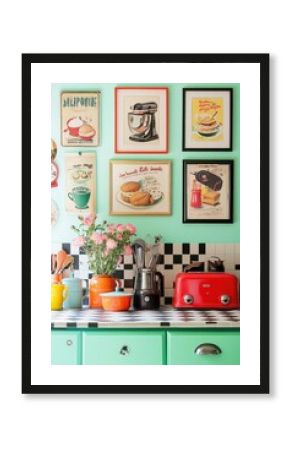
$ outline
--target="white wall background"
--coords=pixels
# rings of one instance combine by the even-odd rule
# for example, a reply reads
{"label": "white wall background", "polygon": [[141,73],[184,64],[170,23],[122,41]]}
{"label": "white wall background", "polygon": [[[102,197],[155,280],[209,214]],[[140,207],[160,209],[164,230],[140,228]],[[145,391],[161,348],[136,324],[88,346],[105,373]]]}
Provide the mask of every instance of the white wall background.
{"label": "white wall background", "polygon": [[[1,97],[1,183],[5,192],[1,204],[1,242],[3,253],[1,259],[1,385],[0,408],[2,412],[0,442],[2,448],[56,449],[63,448],[78,449],[87,446],[124,449],[174,448],[230,449],[234,448],[257,447],[267,450],[277,446],[277,440],[288,442],[289,414],[289,370],[288,341],[289,293],[287,287],[289,268],[288,248],[289,224],[287,217],[289,206],[288,184],[289,174],[289,91],[290,69],[288,47],[288,15],[286,11],[287,1],[265,2],[242,1],[238,4],[228,0],[197,2],[181,0],[173,3],[150,0],[141,2],[122,0],[99,2],[88,0],[85,4],[78,1],[61,2],[54,0],[47,2],[32,1],[18,2],[12,0],[1,6]],[[20,100],[21,88],[21,56],[22,52],[226,52],[268,52],[272,53],[271,68],[271,168],[272,176],[271,201],[272,252],[271,319],[272,329],[271,392],[270,396],[140,396],[76,396],[21,395],[20,246],[20,184],[15,181],[20,180],[21,112]],[[252,154],[249,148],[249,163]],[[15,182],[11,188],[12,177]]]}

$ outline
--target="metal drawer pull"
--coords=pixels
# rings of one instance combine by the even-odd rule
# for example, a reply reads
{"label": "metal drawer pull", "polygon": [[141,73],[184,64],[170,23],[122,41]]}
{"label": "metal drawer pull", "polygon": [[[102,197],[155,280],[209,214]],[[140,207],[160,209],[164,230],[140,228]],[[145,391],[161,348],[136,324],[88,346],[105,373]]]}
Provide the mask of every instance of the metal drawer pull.
{"label": "metal drawer pull", "polygon": [[71,339],[68,339],[66,342],[67,345],[70,346],[74,343],[73,342]]}
{"label": "metal drawer pull", "polygon": [[203,343],[205,344],[200,344],[199,346],[195,348],[194,353],[197,355],[214,355],[221,354],[222,352],[222,351],[217,345],[208,343]]}
{"label": "metal drawer pull", "polygon": [[124,345],[120,350],[120,354],[124,356],[128,355],[129,353],[129,349],[127,345]]}

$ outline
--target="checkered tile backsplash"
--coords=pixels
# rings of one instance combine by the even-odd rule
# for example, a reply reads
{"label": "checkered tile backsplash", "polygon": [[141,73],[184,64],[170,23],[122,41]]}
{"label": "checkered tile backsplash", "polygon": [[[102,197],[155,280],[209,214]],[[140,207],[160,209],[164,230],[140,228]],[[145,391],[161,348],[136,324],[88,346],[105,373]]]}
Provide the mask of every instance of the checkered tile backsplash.
{"label": "checkered tile backsplash", "polygon": [[[177,273],[184,271],[184,268],[192,262],[200,262],[199,270],[207,271],[207,262],[212,256],[216,256],[223,260],[225,271],[232,273],[238,277],[240,274],[240,244],[234,244],[179,243],[178,243],[166,243],[161,244],[159,260],[157,268],[164,276],[165,286],[165,296],[161,302],[169,305],[172,301],[174,280]],[[57,253],[61,248],[74,257],[74,271],[75,277],[86,279],[90,278],[91,274],[89,271],[87,256],[80,250],[69,243],[52,243],[52,253]],[[133,288],[134,267],[133,256],[125,256],[122,262],[117,268],[115,276],[120,279],[124,288]]]}

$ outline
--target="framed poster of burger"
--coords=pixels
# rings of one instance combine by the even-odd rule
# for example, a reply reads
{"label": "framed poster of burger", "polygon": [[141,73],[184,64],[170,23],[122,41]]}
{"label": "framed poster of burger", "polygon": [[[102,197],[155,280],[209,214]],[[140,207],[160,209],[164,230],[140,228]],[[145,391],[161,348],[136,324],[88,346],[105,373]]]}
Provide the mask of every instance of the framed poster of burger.
{"label": "framed poster of burger", "polygon": [[168,153],[168,87],[117,87],[115,90],[115,153]]}
{"label": "framed poster of burger", "polygon": [[171,161],[167,160],[110,160],[110,215],[171,215]]}
{"label": "framed poster of burger", "polygon": [[233,223],[233,160],[183,160],[183,223]]}
{"label": "framed poster of burger", "polygon": [[93,92],[61,92],[61,138],[62,146],[67,147],[95,147],[99,145],[100,136],[99,117],[100,91]]}
{"label": "framed poster of burger", "polygon": [[232,151],[232,88],[183,88],[183,151]]}

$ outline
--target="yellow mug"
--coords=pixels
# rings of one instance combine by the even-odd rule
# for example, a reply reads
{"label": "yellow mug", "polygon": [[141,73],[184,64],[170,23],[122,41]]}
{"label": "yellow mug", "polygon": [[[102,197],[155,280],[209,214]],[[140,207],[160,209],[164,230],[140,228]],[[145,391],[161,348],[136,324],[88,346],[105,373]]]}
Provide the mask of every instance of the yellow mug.
{"label": "yellow mug", "polygon": [[68,287],[62,284],[52,284],[51,287],[51,310],[62,310],[63,308],[63,303],[66,298],[67,298],[68,294]]}

